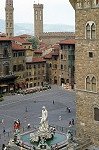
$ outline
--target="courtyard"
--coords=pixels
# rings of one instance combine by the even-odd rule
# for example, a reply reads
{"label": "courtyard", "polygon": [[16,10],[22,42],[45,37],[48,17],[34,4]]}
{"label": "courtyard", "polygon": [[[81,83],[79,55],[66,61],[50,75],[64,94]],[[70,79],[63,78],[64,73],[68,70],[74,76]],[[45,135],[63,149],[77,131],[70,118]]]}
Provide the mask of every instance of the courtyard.
{"label": "courtyard", "polygon": [[[52,88],[45,91],[33,93],[25,95],[21,94],[18,94],[7,96],[4,97],[4,102],[3,100],[0,104],[0,145],[2,146],[3,142],[5,145],[13,135],[13,125],[15,120],[19,119],[21,124],[21,128],[23,132],[27,131],[28,124],[30,124],[31,128],[31,129],[36,128],[39,126],[41,114],[42,107],[45,106],[48,111],[48,118],[49,124],[55,127],[58,131],[66,133],[69,128],[71,128],[73,131],[74,133],[75,129],[75,125],[73,126],[69,126],[69,122],[73,119],[75,120],[75,116],[76,112],[75,107],[75,92],[73,91],[67,91],[61,87],[56,86],[52,86]],[[70,113],[68,112],[67,107],[70,107],[71,111]],[[2,131],[6,130],[5,131],[5,132]],[[61,115],[61,119],[60,117]]]}

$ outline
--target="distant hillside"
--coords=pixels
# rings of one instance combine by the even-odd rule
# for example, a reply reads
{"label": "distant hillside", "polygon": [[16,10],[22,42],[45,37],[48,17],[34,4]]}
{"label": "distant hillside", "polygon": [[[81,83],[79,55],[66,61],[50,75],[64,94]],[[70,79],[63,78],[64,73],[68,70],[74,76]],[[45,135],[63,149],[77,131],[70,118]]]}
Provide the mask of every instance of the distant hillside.
{"label": "distant hillside", "polygon": [[[44,24],[44,32],[74,32],[75,30],[74,26],[67,25],[61,24]],[[34,27],[32,23],[15,23],[15,35],[26,34],[28,34],[33,35],[34,33],[33,34],[34,28]],[[5,32],[5,21],[1,19],[0,20],[0,32]]]}

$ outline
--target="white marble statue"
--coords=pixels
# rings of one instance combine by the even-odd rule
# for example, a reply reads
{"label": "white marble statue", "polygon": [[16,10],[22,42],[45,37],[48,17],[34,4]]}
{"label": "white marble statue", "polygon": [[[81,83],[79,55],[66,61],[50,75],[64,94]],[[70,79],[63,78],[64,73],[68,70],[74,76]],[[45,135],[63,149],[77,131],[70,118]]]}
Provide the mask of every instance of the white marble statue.
{"label": "white marble statue", "polygon": [[47,120],[48,116],[48,112],[45,106],[43,106],[42,109],[42,116],[39,118],[41,118],[40,123],[39,131],[41,132],[45,131],[43,132],[48,131],[48,118]]}
{"label": "white marble statue", "polygon": [[45,106],[43,106],[42,109],[42,115],[40,123],[42,124],[46,122],[47,121],[48,113],[48,112]]}

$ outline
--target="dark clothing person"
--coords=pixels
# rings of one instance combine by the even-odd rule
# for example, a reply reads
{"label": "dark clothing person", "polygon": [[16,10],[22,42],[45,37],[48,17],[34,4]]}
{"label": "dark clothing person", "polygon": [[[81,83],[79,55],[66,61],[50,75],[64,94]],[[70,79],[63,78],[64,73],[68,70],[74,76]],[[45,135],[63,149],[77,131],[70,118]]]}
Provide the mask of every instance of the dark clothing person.
{"label": "dark clothing person", "polygon": [[2,144],[2,150],[4,150],[5,146],[5,144]]}
{"label": "dark clothing person", "polygon": [[72,119],[72,125],[74,125],[74,119]]}
{"label": "dark clothing person", "polygon": [[53,99],[53,105],[55,103]]}

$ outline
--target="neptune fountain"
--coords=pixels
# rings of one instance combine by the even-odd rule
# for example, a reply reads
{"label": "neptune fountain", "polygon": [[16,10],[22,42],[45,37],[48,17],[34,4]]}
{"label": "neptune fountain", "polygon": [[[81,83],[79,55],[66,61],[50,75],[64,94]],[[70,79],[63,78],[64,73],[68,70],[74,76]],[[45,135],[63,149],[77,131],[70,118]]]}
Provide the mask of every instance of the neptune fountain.
{"label": "neptune fountain", "polygon": [[42,114],[40,118],[40,120],[39,127],[35,130],[31,131],[29,130],[28,132],[21,134],[20,133],[20,132],[17,128],[15,131],[14,136],[14,140],[10,140],[9,145],[11,148],[11,145],[14,146],[18,145],[16,146],[23,147],[25,149],[31,150],[35,149],[36,150],[42,150],[40,149],[47,150],[51,150],[54,146],[54,148],[56,147],[57,149],[57,147],[61,149],[63,147],[67,147],[69,143],[73,140],[73,136],[72,136],[70,131],[66,132],[68,133],[66,134],[59,132],[58,133],[55,129],[55,127],[50,126],[48,122],[48,112],[45,106],[43,106],[42,109]]}
{"label": "neptune fountain", "polygon": [[39,118],[41,118],[40,125],[37,131],[33,133],[30,133],[30,141],[33,142],[38,142],[42,139],[46,140],[51,139],[54,137],[55,132],[54,131],[55,129],[51,127],[49,127],[48,122],[48,112],[46,108],[45,107],[44,105],[42,108],[42,116]]}

